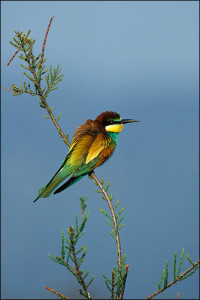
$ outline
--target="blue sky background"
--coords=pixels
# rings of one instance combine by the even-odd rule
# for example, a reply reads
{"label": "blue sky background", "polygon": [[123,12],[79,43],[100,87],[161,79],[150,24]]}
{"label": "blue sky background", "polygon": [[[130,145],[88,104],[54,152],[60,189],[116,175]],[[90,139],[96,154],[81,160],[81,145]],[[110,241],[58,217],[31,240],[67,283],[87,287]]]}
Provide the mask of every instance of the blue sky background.
{"label": "blue sky background", "polygon": [[[152,2],[62,2],[6,1],[1,3],[2,13],[1,67],[3,87],[11,88],[12,82],[19,86],[24,80],[24,76],[19,65],[20,61],[17,57],[8,68],[7,63],[16,50],[9,43],[15,30],[26,32],[31,29],[31,37],[36,38],[35,54],[40,53],[45,33],[50,19],[54,15],[45,50],[48,66],[57,66],[58,60],[64,76],[58,90],[51,93],[47,100],[50,106],[55,106],[54,112],[56,117],[61,113],[60,125],[64,133],[68,131],[71,138],[75,129],[89,118],[95,119],[98,114],[107,110],[117,111],[124,118],[135,118],[143,122],[126,125],[119,137],[118,147],[110,160],[95,171],[99,179],[106,178],[106,182],[111,181],[110,190],[114,195],[114,201],[120,200],[119,207],[125,206],[124,219],[125,226],[121,231],[122,254],[127,253],[127,261],[130,265],[125,298],[144,298],[155,292],[167,259],[169,260],[169,281],[173,280],[173,257],[177,250],[179,259],[183,247],[195,262],[199,255],[199,197],[198,193],[199,171],[198,129],[199,61],[198,2],[194,1]],[[108,209],[107,205],[95,191],[96,187],[92,181],[86,178],[62,193],[32,204],[40,187],[48,182],[60,166],[67,152],[67,148],[60,138],[51,121],[42,117],[47,114],[39,107],[37,98],[26,95],[13,97],[11,93],[2,89],[2,199],[1,221],[2,231],[2,298],[25,299],[55,298],[53,294],[45,290],[44,284],[72,298],[78,298],[78,283],[66,269],[50,260],[47,254],[60,255],[61,239],[61,230],[67,231],[67,227],[74,224],[76,212],[80,215],[79,197],[88,195],[87,208],[90,213],[85,235],[80,245],[85,243],[88,247],[86,259],[83,268],[96,276],[90,291],[94,298],[109,298],[102,275],[110,276],[111,270],[117,259],[115,243],[110,234],[110,228],[99,208]],[[192,277],[172,287],[158,297],[162,299],[176,298],[179,291],[181,298],[198,299],[199,282],[198,271]],[[181,271],[190,267],[185,257]]]}

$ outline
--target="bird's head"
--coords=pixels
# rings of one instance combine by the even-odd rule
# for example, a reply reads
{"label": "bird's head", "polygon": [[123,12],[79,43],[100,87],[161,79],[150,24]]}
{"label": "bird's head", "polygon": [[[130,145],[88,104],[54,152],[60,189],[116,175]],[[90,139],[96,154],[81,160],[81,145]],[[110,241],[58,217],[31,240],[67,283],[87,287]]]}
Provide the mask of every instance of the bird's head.
{"label": "bird's head", "polygon": [[104,127],[107,132],[120,133],[123,128],[124,124],[130,123],[133,122],[140,122],[140,121],[129,119],[122,119],[120,115],[118,113],[110,111],[107,111],[102,113],[94,120],[100,123],[100,124],[104,126]]}

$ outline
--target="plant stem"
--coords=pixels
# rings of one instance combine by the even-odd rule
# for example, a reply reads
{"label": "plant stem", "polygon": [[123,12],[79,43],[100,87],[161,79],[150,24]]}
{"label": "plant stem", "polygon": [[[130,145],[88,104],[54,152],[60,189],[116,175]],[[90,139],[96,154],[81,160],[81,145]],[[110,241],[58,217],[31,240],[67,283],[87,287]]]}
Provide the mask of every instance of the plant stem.
{"label": "plant stem", "polygon": [[114,283],[115,278],[114,274],[115,276],[115,273],[113,269],[112,272],[112,286],[111,295],[111,299],[114,299],[114,287],[115,281]]}
{"label": "plant stem", "polygon": [[59,256],[56,256],[56,257],[58,260],[63,262],[64,264],[65,265],[70,268],[70,269],[76,273],[77,273],[77,271],[67,263],[63,261],[62,260]]}
{"label": "plant stem", "polygon": [[23,49],[24,52],[28,63],[32,74],[33,74],[35,81],[37,84],[39,96],[40,96],[45,104],[45,107],[48,113],[57,129],[59,134],[66,144],[70,147],[71,145],[67,139],[66,138],[54,116],[49,106],[46,101],[46,98],[43,93],[41,89],[40,83],[38,82],[36,73],[34,69],[32,67],[29,59],[24,48]]}
{"label": "plant stem", "polygon": [[77,260],[76,255],[74,244],[74,236],[73,231],[70,226],[70,233],[71,249],[73,256],[73,258],[74,262],[77,275],[79,279],[79,281],[82,286],[84,290],[87,295],[88,299],[91,299],[91,297],[88,291],[84,281],[81,275],[78,264]]}
{"label": "plant stem", "polygon": [[67,297],[62,294],[61,294],[58,292],[46,286],[45,287],[45,288],[55,294],[63,299],[69,300],[71,299]]}
{"label": "plant stem", "polygon": [[6,90],[14,93],[14,90],[11,90],[6,88],[2,86],[0,87]]}
{"label": "plant stem", "polygon": [[118,265],[121,270],[121,249],[119,233],[118,228],[117,221],[116,217],[115,212],[110,199],[104,188],[96,176],[94,172],[92,172],[90,176],[93,178],[101,190],[105,197],[111,212],[114,225],[116,237],[117,250],[118,258]]}
{"label": "plant stem", "polygon": [[125,290],[126,281],[129,269],[130,264],[129,264],[125,266],[126,269],[124,277],[122,290],[121,295],[121,299],[123,299]]}
{"label": "plant stem", "polygon": [[44,52],[46,44],[47,37],[49,32],[50,27],[54,17],[54,15],[50,20],[47,30],[45,36],[42,48],[42,51],[40,65],[40,69],[42,66],[42,65],[44,57]]}
{"label": "plant stem", "polygon": [[18,49],[11,58],[7,64],[8,67],[12,61],[17,54],[20,50],[21,49]]}
{"label": "plant stem", "polygon": [[154,293],[150,296],[145,299],[150,299],[154,297],[162,292],[166,289],[168,288],[179,281],[186,275],[196,267],[200,264],[200,260],[199,259],[196,263],[184,272],[178,277],[173,281],[169,283],[166,287],[167,288],[163,288]]}

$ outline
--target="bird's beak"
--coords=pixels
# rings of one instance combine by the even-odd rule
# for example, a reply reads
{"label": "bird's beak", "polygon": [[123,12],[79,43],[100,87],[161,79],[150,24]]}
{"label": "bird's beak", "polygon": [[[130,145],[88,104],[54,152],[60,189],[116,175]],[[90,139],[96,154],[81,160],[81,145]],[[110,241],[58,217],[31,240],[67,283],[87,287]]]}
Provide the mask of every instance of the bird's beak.
{"label": "bird's beak", "polygon": [[141,121],[129,119],[122,119],[121,122],[123,124],[134,122],[139,122]]}

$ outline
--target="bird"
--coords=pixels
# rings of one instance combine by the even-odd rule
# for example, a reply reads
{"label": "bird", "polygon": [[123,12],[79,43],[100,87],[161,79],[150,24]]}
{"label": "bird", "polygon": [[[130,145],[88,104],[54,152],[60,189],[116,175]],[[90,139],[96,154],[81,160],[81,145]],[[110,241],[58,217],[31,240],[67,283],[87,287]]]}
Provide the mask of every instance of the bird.
{"label": "bird", "polygon": [[[122,119],[118,113],[110,111],[106,111],[102,113],[94,120],[89,119],[83,124],[77,128],[72,139],[72,143],[67,155],[58,170],[49,182],[40,189],[37,198],[33,201],[36,202],[40,198],[48,198],[52,193],[56,194],[61,192],[87,175],[90,175],[94,169],[102,164],[109,159],[116,147],[118,139],[118,135],[124,127],[124,124],[135,122],[141,122],[133,119]],[[70,179],[57,189],[56,188],[70,175]]]}

